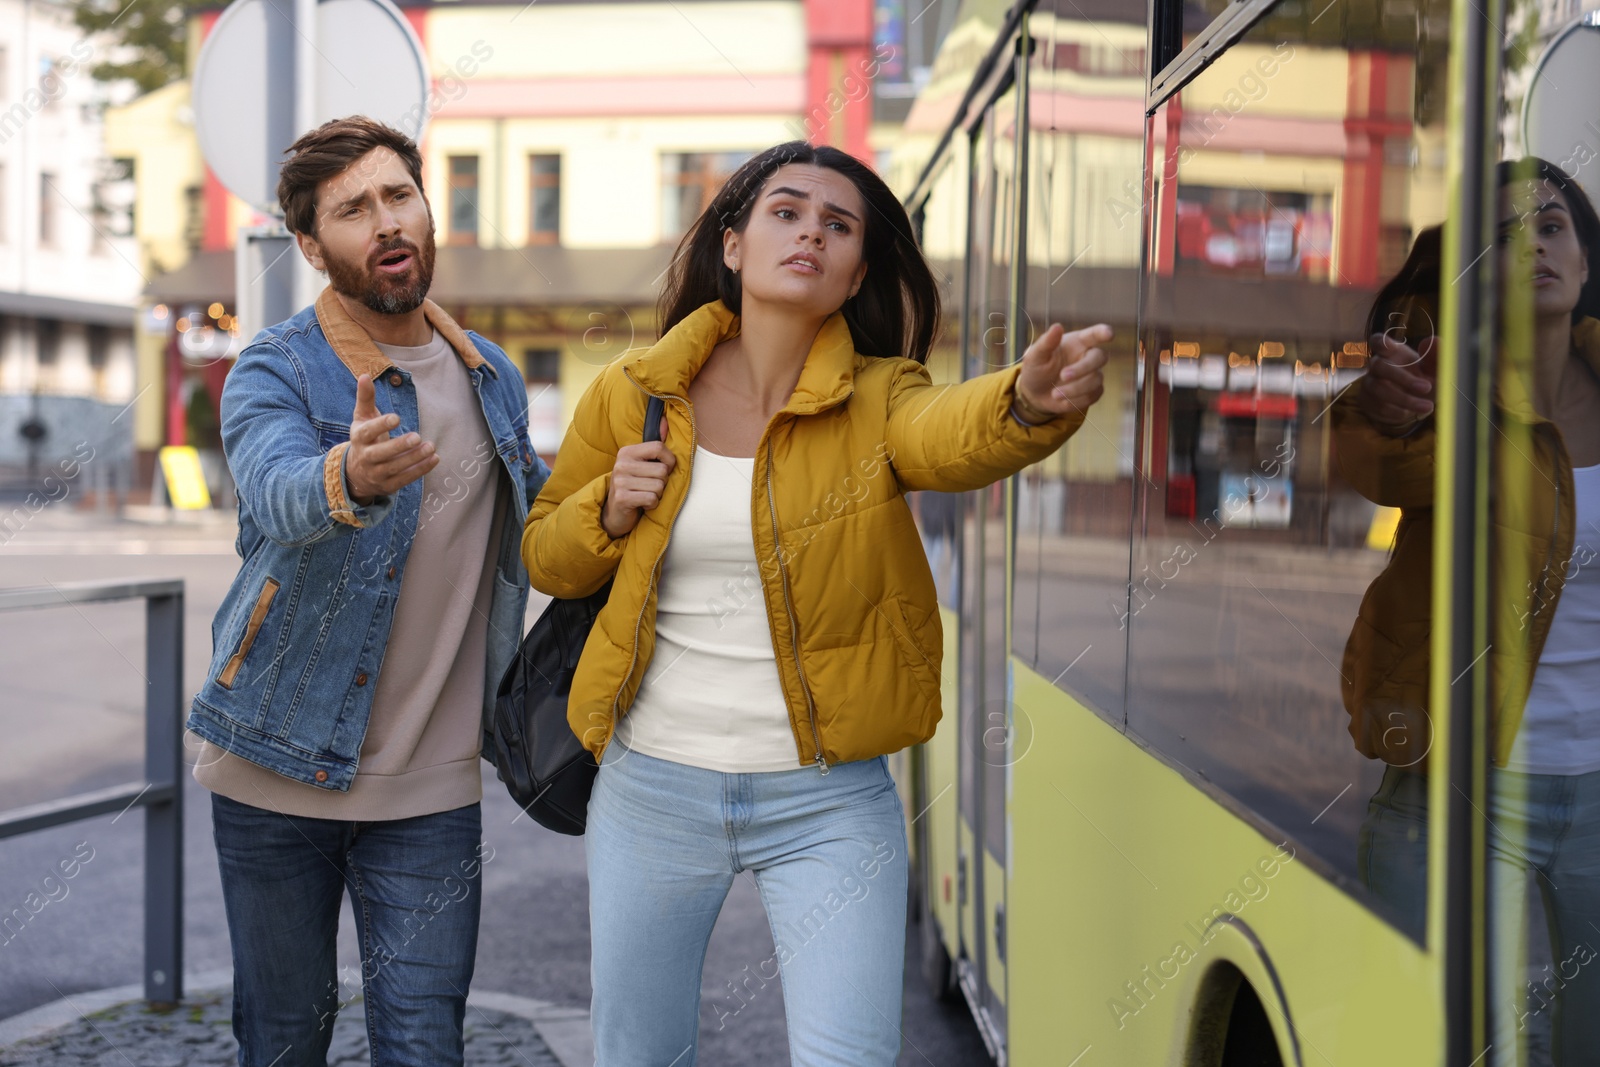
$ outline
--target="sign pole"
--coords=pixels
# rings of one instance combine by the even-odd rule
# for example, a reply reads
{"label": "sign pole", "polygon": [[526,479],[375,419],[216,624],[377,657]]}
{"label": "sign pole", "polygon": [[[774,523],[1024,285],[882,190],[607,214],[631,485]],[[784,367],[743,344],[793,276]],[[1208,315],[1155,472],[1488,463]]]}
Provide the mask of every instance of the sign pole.
{"label": "sign pole", "polygon": [[[295,135],[313,130],[318,126],[318,53],[315,44],[318,34],[318,0],[294,0],[293,7],[297,33],[294,67],[294,130],[276,151],[280,154],[293,140]],[[292,261],[292,289],[293,305],[290,314],[313,302],[321,288],[321,279],[295,248],[287,258]]]}

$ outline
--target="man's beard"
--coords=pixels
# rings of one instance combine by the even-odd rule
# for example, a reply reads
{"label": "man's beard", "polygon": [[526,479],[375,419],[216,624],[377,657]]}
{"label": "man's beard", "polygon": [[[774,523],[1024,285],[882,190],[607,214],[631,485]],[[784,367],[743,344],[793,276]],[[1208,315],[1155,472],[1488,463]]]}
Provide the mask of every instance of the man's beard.
{"label": "man's beard", "polygon": [[[324,251],[324,261],[330,285],[338,293],[360,301],[374,312],[394,315],[407,314],[420,306],[430,290],[435,261],[436,243],[430,230],[419,250],[412,242],[402,238],[386,243],[363,265],[342,261]],[[397,251],[406,251],[412,254],[412,263],[403,275],[390,275],[377,270],[376,262]]]}

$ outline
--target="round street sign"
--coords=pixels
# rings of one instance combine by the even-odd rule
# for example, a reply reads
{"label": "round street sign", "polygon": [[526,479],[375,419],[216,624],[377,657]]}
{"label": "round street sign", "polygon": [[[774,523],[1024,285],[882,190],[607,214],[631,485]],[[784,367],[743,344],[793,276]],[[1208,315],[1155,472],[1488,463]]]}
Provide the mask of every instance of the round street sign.
{"label": "round street sign", "polygon": [[1576,179],[1593,201],[1600,206],[1600,11],[1592,11],[1556,35],[1537,63],[1523,104],[1523,139],[1528,153],[1554,163]]}
{"label": "round street sign", "polygon": [[278,145],[269,131],[286,129],[284,110],[292,107],[295,84],[294,51],[309,48],[315,52],[316,122],[362,113],[420,139],[430,81],[423,47],[402,14],[389,0],[319,0],[314,35],[292,23],[293,0],[234,0],[214,25],[197,60],[192,93],[197,139],[206,162],[228,190],[260,211],[273,212],[277,209],[276,175],[283,153],[293,138]]}

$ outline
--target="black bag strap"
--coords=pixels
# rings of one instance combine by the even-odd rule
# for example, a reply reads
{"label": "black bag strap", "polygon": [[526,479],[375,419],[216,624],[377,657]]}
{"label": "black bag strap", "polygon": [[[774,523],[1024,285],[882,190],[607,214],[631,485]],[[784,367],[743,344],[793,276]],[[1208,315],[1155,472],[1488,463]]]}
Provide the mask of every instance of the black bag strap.
{"label": "black bag strap", "polygon": [[661,420],[664,415],[664,399],[658,396],[651,395],[648,402],[644,425],[643,442],[660,441],[660,426]]}

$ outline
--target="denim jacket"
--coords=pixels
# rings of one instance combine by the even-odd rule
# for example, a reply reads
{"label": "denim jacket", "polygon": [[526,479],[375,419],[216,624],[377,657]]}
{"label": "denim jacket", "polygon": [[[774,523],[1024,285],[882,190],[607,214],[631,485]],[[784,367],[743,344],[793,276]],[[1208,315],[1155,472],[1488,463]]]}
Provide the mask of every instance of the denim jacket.
{"label": "denim jacket", "polygon": [[[240,569],[212,623],[213,653],[204,685],[194,699],[187,727],[203,739],[287,777],[327,789],[348,790],[355,774],[408,556],[424,505],[421,478],[364,506],[347,497],[344,469],[358,374],[372,374],[379,411],[400,413],[399,434],[418,430],[418,398],[409,372],[392,365],[327,288],[312,307],[256,336],[227,376],[221,402],[222,443],[238,492]],[[498,544],[487,636],[485,704],[491,707],[501,675],[520,643],[529,585],[519,551],[527,511],[549,474],[528,440],[528,404],[522,375],[498,347],[462,329],[429,300],[424,314],[466,364],[497,453],[482,460],[501,464],[513,488]]]}

